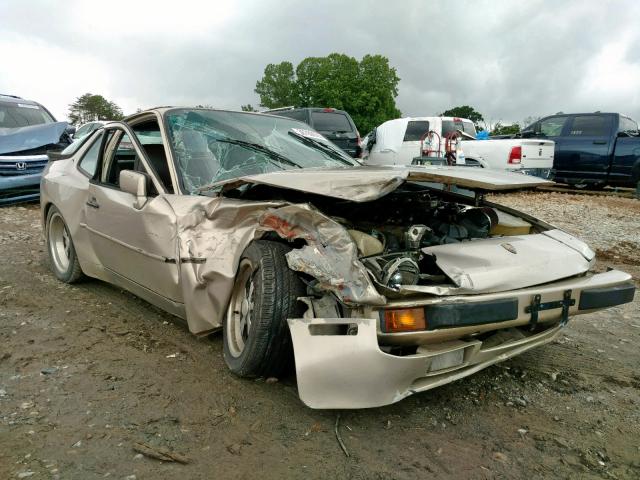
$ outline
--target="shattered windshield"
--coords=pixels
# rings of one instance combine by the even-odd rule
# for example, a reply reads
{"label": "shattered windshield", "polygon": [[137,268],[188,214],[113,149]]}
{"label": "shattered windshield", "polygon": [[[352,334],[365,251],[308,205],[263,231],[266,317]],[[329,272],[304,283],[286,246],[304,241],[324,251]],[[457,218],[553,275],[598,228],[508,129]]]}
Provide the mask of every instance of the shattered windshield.
{"label": "shattered windshield", "polygon": [[287,118],[258,114],[192,109],[171,110],[167,115],[169,138],[184,189],[192,194],[214,183],[244,176],[298,168],[331,168],[356,166],[356,162],[324,137],[301,122]]}

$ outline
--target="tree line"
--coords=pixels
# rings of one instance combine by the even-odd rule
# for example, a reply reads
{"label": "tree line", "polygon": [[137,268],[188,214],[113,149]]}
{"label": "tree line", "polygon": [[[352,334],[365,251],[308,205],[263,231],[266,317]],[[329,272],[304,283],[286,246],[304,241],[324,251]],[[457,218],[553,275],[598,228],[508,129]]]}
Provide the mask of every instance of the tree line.
{"label": "tree line", "polygon": [[[270,109],[290,106],[297,107],[330,107],[347,111],[353,119],[361,133],[365,134],[385,121],[401,117],[401,113],[395,103],[400,79],[395,68],[390,65],[388,58],[381,55],[366,55],[360,60],[337,52],[324,57],[307,57],[296,66],[287,61],[266,65],[262,78],[257,81],[254,92],[260,97],[260,107]],[[120,120],[124,117],[121,107],[100,95],[85,93],[69,106],[68,118],[76,126],[94,120]],[[492,135],[509,135],[519,133],[522,128],[534,122],[538,118],[528,117],[521,123],[503,124],[500,120],[494,123],[487,121],[473,106],[461,105],[446,110],[437,115],[466,118],[474,122],[478,131],[487,130]],[[252,104],[241,105],[241,111],[258,111]]]}

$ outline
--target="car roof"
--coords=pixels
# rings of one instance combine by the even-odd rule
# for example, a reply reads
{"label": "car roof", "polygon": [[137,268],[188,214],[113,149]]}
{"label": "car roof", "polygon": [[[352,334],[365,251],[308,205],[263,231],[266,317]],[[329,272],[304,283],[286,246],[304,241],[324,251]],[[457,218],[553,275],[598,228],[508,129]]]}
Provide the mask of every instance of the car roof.
{"label": "car roof", "polygon": [[41,106],[39,103],[31,100],[27,100],[22,98],[18,96],[5,94],[0,94],[0,102],[7,103],[12,103],[19,104],[17,103],[26,104]]}
{"label": "car roof", "polygon": [[152,113],[163,115],[172,110],[180,110],[184,109],[189,110],[199,110],[208,111],[225,112],[252,115],[268,115],[280,118],[283,118],[275,112],[251,112],[235,110],[200,107],[186,106],[159,106],[129,115],[122,121],[127,122],[135,120],[141,117],[145,117]]}

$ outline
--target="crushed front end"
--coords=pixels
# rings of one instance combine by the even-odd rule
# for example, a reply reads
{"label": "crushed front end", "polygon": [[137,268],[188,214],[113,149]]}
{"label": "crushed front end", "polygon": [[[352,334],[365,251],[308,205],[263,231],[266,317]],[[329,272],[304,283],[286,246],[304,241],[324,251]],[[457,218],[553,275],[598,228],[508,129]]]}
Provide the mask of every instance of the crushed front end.
{"label": "crushed front end", "polygon": [[260,220],[263,228],[276,232],[283,238],[304,240],[304,244],[287,254],[289,266],[303,275],[310,295],[301,299],[307,306],[305,317],[288,319],[294,348],[300,398],[311,408],[364,408],[381,406],[464,377],[554,339],[572,316],[633,301],[635,289],[629,274],[614,270],[598,274],[592,272],[596,254],[584,243],[566,233],[526,215],[472,198],[416,185],[408,185],[371,202],[323,201],[317,197],[312,206],[291,205],[267,211]]}

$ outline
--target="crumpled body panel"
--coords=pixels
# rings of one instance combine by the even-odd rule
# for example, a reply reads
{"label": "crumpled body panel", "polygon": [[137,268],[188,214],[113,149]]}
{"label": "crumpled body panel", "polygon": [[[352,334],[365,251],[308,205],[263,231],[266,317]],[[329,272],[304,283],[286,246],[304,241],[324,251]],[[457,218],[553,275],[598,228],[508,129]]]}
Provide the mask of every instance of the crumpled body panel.
{"label": "crumpled body panel", "polygon": [[241,255],[250,242],[263,236],[265,232],[272,231],[289,240],[301,238],[307,242],[307,246],[288,253],[288,261],[291,268],[312,275],[326,289],[333,292],[346,303],[356,302],[361,304],[380,305],[385,304],[385,298],[379,294],[371,282],[362,263],[358,260],[356,247],[344,228],[309,205],[287,204],[283,202],[250,202],[221,197],[209,198],[194,196],[166,196],[176,215],[177,254],[179,258],[181,285],[188,324],[192,333],[204,333],[220,326],[226,310]]}
{"label": "crumpled body panel", "polygon": [[442,245],[424,248],[422,252],[435,256],[437,265],[454,283],[458,289],[449,293],[484,293],[511,290],[550,282],[587,272],[591,264],[579,251],[545,234],[490,238],[468,242]]}
{"label": "crumpled body panel", "polygon": [[55,122],[51,123],[15,128],[0,128],[0,154],[24,151],[51,144],[55,144],[59,142],[62,134],[68,126],[68,122]]}

